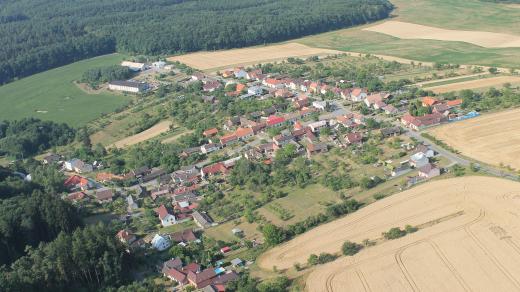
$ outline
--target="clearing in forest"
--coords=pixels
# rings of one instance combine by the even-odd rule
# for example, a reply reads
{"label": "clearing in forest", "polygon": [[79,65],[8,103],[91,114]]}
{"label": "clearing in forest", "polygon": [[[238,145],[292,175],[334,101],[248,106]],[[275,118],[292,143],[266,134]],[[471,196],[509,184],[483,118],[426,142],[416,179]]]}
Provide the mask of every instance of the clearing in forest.
{"label": "clearing in forest", "polygon": [[292,57],[299,57],[320,56],[344,53],[340,51],[317,48],[313,48],[302,44],[294,43],[287,43],[285,44],[237,49],[216,51],[212,52],[199,52],[178,56],[168,58],[168,61],[178,61],[196,69],[203,70],[223,68],[244,65],[283,60]]}
{"label": "clearing in forest", "polygon": [[172,125],[172,121],[163,121],[159,123],[144,131],[129,137],[123,138],[125,139],[120,140],[109,146],[109,148],[113,147],[118,148],[123,148],[145,141],[155,137],[161,134],[170,130],[170,126]]}
{"label": "clearing in forest", "polygon": [[[520,236],[520,183],[497,178],[475,176],[448,179],[427,183],[376,202],[350,215],[314,229],[290,241],[267,252],[258,259],[259,267],[271,270],[275,266],[279,269],[291,269],[294,263],[305,264],[310,254],[338,253],[346,240],[361,243],[365,238],[377,243],[373,246],[365,248],[352,257],[343,257],[333,262],[315,267],[307,277],[305,286],[308,291],[513,291],[520,290]],[[418,231],[393,240],[382,240],[382,233],[394,227],[402,228],[407,224],[418,227]]]}
{"label": "clearing in forest", "polygon": [[520,127],[520,109],[515,109],[496,113],[483,115],[479,117],[446,125],[432,129],[430,133],[438,139],[443,141],[460,152],[464,155],[489,164],[498,165],[510,166],[516,169],[520,169],[520,133],[518,130]]}
{"label": "clearing in forest", "polygon": [[520,47],[520,36],[501,33],[478,31],[469,31],[446,29],[423,25],[398,21],[388,21],[366,28],[363,30],[387,34],[402,39],[419,39],[430,40],[451,41],[464,42],[488,48],[505,48]]}

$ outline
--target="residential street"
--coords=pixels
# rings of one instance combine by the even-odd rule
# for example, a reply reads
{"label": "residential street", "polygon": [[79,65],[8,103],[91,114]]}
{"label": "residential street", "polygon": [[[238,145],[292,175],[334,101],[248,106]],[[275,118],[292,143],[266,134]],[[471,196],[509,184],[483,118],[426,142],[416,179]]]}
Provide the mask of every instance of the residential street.
{"label": "residential street", "polygon": [[[466,159],[439,146],[432,141],[424,137],[418,132],[407,130],[406,135],[414,138],[428,145],[435,151],[448,158],[452,163],[449,165],[459,164],[463,166],[468,166],[471,164],[471,160]],[[490,166],[480,164],[480,170],[491,175],[497,176],[517,181],[519,178],[518,176],[501,170]]]}

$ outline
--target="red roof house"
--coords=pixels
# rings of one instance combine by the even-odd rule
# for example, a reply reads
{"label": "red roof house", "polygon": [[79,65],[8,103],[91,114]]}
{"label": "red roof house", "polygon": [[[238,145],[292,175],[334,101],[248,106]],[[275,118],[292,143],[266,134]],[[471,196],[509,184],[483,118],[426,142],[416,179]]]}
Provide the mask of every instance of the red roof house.
{"label": "red roof house", "polygon": [[266,121],[267,126],[270,127],[281,126],[284,122],[285,124],[285,119],[282,117],[277,116],[273,115],[272,115],[268,117]]}

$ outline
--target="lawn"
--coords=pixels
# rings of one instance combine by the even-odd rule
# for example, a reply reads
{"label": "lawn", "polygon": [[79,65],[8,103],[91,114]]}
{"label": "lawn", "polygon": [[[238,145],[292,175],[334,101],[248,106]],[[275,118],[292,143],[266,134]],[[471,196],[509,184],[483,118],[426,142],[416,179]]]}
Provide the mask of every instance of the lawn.
{"label": "lawn", "polygon": [[483,79],[493,77],[495,76],[484,76],[480,75],[478,76],[472,76],[461,78],[449,80],[440,81],[436,82],[432,82],[425,84],[421,87],[426,88],[437,86],[445,85],[463,82],[468,81]]}
{"label": "lawn", "polygon": [[[302,189],[295,187],[281,189],[289,194],[286,197],[275,200],[267,204],[258,210],[259,214],[263,216],[274,224],[281,226],[286,226],[304,220],[310,216],[316,215],[325,211],[327,204],[341,201],[337,193],[319,184],[314,184]],[[279,213],[275,211],[276,209],[284,211],[291,214],[290,220],[282,220]]]}
{"label": "lawn", "polygon": [[[356,52],[378,54],[393,56],[426,62],[441,62],[461,64],[470,64],[503,67],[520,67],[520,48],[489,49],[466,43],[429,40],[408,40],[396,38],[388,35],[361,30],[374,24],[367,25],[320,34],[303,38],[296,41],[310,46]],[[397,7],[395,20],[450,29],[477,30],[506,33],[520,34],[520,28],[517,24],[520,14],[520,9],[512,9],[504,5],[476,0],[392,0],[393,4]]]}
{"label": "lawn", "polygon": [[33,117],[60,122],[65,122],[74,127],[81,126],[105,113],[109,113],[127,103],[132,98],[121,95],[114,95],[109,93],[89,94],[76,86],[73,81],[78,80],[85,71],[90,68],[118,64],[125,56],[118,54],[112,54],[81,61],[34,75],[8,84],[0,87],[0,120],[6,119],[11,120],[26,117]]}

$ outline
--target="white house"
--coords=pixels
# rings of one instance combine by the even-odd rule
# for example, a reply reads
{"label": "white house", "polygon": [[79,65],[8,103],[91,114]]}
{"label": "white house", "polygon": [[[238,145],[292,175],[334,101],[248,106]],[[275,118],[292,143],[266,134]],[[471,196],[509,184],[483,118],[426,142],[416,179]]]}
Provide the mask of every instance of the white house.
{"label": "white house", "polygon": [[121,66],[126,67],[133,71],[142,71],[146,69],[146,65],[143,63],[139,63],[127,61],[123,61],[121,64]]}
{"label": "white house", "polygon": [[263,93],[263,89],[259,86],[251,86],[253,87],[249,87],[247,91],[249,93],[247,94],[260,95]]}
{"label": "white house", "polygon": [[158,234],[156,234],[152,240],[151,243],[152,247],[158,250],[159,251],[161,251],[165,250],[170,247],[171,244],[169,240],[162,236]]}
{"label": "white house", "polygon": [[169,226],[173,225],[177,223],[176,219],[174,215],[170,214],[164,205],[162,205],[156,209],[156,213],[157,213],[163,227]]}
{"label": "white house", "polygon": [[237,69],[239,70],[235,70],[234,74],[236,78],[246,78],[248,74],[247,73],[244,69]]}
{"label": "white house", "polygon": [[360,102],[364,101],[367,97],[367,94],[366,90],[359,88],[355,88],[357,89],[353,89],[350,94],[350,99],[355,102]]}
{"label": "white house", "polygon": [[322,128],[327,126],[327,122],[326,120],[323,120],[319,121],[308,124],[308,126],[311,130],[312,132],[316,132],[320,130]]}
{"label": "white house", "polygon": [[327,101],[314,101],[312,104],[312,106],[319,110],[325,111],[326,108],[328,104]]}
{"label": "white house", "polygon": [[220,149],[221,147],[221,145],[219,144],[210,143],[208,144],[202,145],[200,148],[202,153],[205,154],[207,154],[215,151]]}
{"label": "white house", "polygon": [[411,165],[416,168],[420,168],[428,164],[429,163],[429,159],[428,158],[424,153],[420,152],[415,154],[410,157],[410,165]]}
{"label": "white house", "polygon": [[66,170],[71,171],[73,171],[77,173],[83,173],[92,172],[93,168],[91,164],[85,163],[82,161],[76,158],[75,158],[68,161],[65,161],[64,165]]}
{"label": "white house", "polygon": [[148,84],[143,82],[125,81],[112,81],[110,82],[109,83],[109,89],[111,90],[127,92],[138,93],[145,91],[149,88]]}

